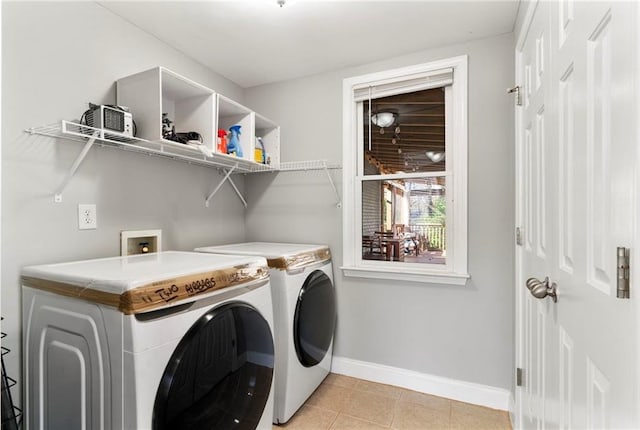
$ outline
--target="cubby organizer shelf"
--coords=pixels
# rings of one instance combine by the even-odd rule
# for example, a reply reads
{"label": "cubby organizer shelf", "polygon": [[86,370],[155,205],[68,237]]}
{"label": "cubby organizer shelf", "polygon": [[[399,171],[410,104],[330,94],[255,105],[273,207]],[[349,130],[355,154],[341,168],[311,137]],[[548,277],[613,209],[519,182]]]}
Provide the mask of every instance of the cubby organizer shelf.
{"label": "cubby organizer shelf", "polygon": [[271,166],[278,169],[280,147],[279,126],[251,109],[213,90],[163,67],[159,66],[154,68],[118,79],[116,83],[117,105],[127,107],[132,114],[137,125],[139,137],[146,140],[167,142],[163,136],[163,114],[169,119],[176,132],[195,132],[201,135],[203,147],[211,153],[227,156],[225,149],[222,154],[217,146],[218,129],[227,131],[233,126],[239,126],[240,130],[238,137],[238,159],[262,164],[262,151],[259,161],[256,157],[256,138],[260,137]]}
{"label": "cubby organizer shelf", "polygon": [[43,126],[28,128],[25,132],[32,134],[45,136],[84,143],[84,147],[76,159],[62,182],[55,191],[54,202],[61,202],[63,192],[90,150],[95,145],[102,147],[114,148],[132,152],[160,157],[222,170],[225,174],[224,178],[214,189],[205,200],[206,206],[226,180],[232,185],[245,207],[247,203],[231,179],[231,175],[235,173],[248,173],[290,171],[324,170],[338,198],[338,207],[340,203],[340,197],[328,170],[342,168],[337,165],[330,165],[321,160],[279,163],[279,168],[224,154],[209,153],[198,145],[187,145],[165,140],[153,141],[137,138],[125,138],[113,135],[103,130],[64,120],[57,123]]}

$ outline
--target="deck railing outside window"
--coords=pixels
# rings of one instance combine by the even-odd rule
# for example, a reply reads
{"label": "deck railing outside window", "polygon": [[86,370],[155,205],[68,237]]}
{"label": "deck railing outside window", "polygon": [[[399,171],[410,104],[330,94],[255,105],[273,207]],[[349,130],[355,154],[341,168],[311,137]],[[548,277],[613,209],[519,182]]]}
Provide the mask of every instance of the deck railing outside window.
{"label": "deck railing outside window", "polygon": [[424,242],[423,249],[444,251],[446,248],[446,230],[445,225],[429,223],[422,224],[412,224],[408,226],[408,230],[422,238]]}

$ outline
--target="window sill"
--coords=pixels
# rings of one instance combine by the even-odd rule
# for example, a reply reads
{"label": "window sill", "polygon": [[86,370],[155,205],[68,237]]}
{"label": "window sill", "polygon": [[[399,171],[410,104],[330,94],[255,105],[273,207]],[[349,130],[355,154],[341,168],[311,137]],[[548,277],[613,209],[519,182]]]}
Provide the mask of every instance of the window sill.
{"label": "window sill", "polygon": [[468,273],[443,273],[406,269],[399,270],[374,267],[342,266],[341,269],[345,277],[355,277],[394,280],[413,282],[438,284],[465,285],[470,276]]}

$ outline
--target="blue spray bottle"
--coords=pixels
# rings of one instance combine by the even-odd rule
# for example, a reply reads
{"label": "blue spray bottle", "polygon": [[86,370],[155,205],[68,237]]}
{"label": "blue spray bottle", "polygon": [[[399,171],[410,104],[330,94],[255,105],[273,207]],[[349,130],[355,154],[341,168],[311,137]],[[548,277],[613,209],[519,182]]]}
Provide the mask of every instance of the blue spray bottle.
{"label": "blue spray bottle", "polygon": [[227,154],[234,154],[238,157],[243,157],[242,149],[240,145],[239,136],[242,133],[240,132],[241,126],[239,125],[234,125],[229,128],[230,133],[230,137],[229,141],[227,145]]}

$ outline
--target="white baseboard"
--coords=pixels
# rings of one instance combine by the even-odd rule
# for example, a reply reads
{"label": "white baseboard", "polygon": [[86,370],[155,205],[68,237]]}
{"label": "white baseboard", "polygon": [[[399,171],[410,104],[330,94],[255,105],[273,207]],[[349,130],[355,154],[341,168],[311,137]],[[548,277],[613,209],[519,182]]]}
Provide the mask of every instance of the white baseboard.
{"label": "white baseboard", "polygon": [[432,395],[506,411],[513,411],[511,392],[505,389],[474,383],[441,377],[389,366],[334,356],[332,362],[331,372],[375,382],[396,386]]}
{"label": "white baseboard", "polygon": [[509,398],[509,406],[508,410],[511,424],[511,427],[515,429],[516,427],[516,409],[514,393],[510,393]]}

